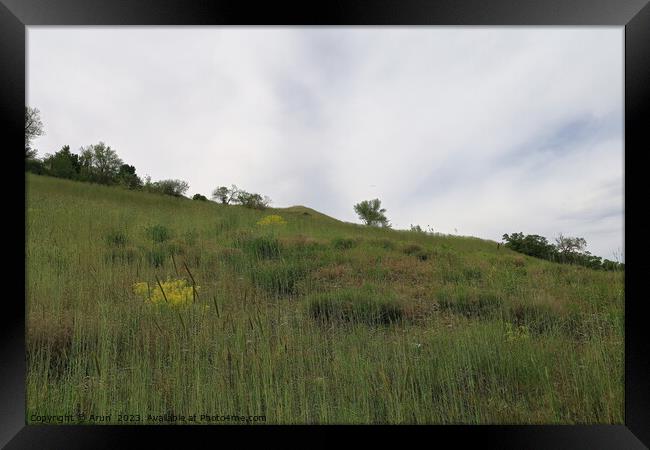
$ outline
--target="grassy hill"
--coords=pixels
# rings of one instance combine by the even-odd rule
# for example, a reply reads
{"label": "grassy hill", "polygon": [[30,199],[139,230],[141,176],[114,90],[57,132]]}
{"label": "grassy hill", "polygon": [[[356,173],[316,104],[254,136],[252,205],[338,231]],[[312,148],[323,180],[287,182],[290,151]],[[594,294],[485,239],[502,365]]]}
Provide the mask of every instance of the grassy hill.
{"label": "grassy hill", "polygon": [[[373,228],[345,223],[302,206],[261,211],[38,176],[27,175],[26,221],[27,335],[27,420],[36,423],[32,415],[60,414],[111,415],[106,421],[119,424],[119,414],[137,415],[132,423],[148,423],[148,416],[175,415],[215,415],[266,416],[266,423],[623,423],[623,315],[624,309],[623,274],[557,264],[524,256],[484,240]],[[257,225],[268,215],[280,215],[286,224]]]}

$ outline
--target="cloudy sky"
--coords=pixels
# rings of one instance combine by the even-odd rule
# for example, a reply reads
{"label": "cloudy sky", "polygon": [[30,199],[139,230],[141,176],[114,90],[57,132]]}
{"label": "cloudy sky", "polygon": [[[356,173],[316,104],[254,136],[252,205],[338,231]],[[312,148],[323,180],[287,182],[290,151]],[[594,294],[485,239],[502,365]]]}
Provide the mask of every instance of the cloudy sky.
{"label": "cloudy sky", "polygon": [[201,193],[208,196],[216,186],[231,184],[272,197],[273,206],[305,205],[345,221],[358,222],[352,207],[357,201],[379,197],[394,228],[408,228],[410,224],[430,225],[435,231],[500,240],[503,233],[522,232],[554,238],[558,233],[586,237],[591,253],[612,259],[623,250],[623,63],[624,35],[622,27],[491,27],[338,28],[220,27],[28,27],[28,104],[40,109],[47,134],[34,142],[41,156],[68,144],[74,150],[103,140],[143,176],[184,179],[191,185],[188,194]]}

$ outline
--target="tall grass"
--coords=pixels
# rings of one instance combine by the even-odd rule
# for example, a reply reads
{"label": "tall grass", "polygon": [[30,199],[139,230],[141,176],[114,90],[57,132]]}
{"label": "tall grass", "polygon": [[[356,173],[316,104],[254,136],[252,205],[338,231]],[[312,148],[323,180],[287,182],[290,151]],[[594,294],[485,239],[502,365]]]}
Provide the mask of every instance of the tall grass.
{"label": "tall grass", "polygon": [[[377,229],[343,223],[303,207],[258,211],[29,175],[27,182],[27,414],[112,414],[111,422],[116,424],[117,414],[210,414],[266,415],[268,423],[469,423],[473,424],[538,423],[623,423],[623,274],[555,264],[518,255],[491,242],[476,239]],[[191,305],[175,308],[150,303],[133,292],[133,283],[179,278],[201,287]],[[275,229],[256,224],[268,214],[278,214],[288,223]]]}

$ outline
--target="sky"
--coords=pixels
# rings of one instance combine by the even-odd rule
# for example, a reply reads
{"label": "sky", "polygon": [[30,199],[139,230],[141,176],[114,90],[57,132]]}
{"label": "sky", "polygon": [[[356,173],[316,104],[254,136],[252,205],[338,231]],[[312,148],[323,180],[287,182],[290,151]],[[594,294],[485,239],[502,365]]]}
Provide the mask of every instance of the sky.
{"label": "sky", "polygon": [[40,110],[46,134],[33,142],[41,157],[69,144],[72,150],[102,141],[111,146],[125,162],[135,166],[139,175],[157,179],[178,178],[189,182],[188,196],[199,193],[209,196],[216,186],[232,185],[271,197],[274,207],[304,205],[341,220],[360,223],[352,207],[361,200],[379,198],[393,227],[404,230],[414,224],[442,233],[472,236],[499,241],[504,233],[540,234],[551,241],[559,234],[584,237],[592,254],[623,261],[624,194],[623,189],[624,27],[31,27],[27,28],[27,104]]}

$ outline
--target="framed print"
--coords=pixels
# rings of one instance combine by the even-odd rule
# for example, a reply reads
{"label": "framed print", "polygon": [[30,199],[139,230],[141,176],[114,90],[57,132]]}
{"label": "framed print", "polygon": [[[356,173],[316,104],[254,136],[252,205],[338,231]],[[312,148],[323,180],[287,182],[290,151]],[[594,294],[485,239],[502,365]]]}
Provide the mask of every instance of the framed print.
{"label": "framed print", "polygon": [[18,159],[19,139],[25,146],[25,172],[5,164],[25,191],[18,202],[9,185],[6,197],[23,220],[9,219],[6,238],[24,258],[24,266],[9,258],[5,301],[0,442],[8,448],[128,448],[137,436],[168,444],[173,433],[183,439],[219,439],[225,430],[245,438],[250,430],[271,438],[277,431],[317,433],[366,431],[377,437],[445,439],[500,448],[646,448],[650,441],[647,338],[642,292],[646,224],[643,197],[650,68],[650,8],[645,0],[582,2],[373,1],[292,5],[156,1],[132,2],[0,0],[1,104],[8,154]]}

